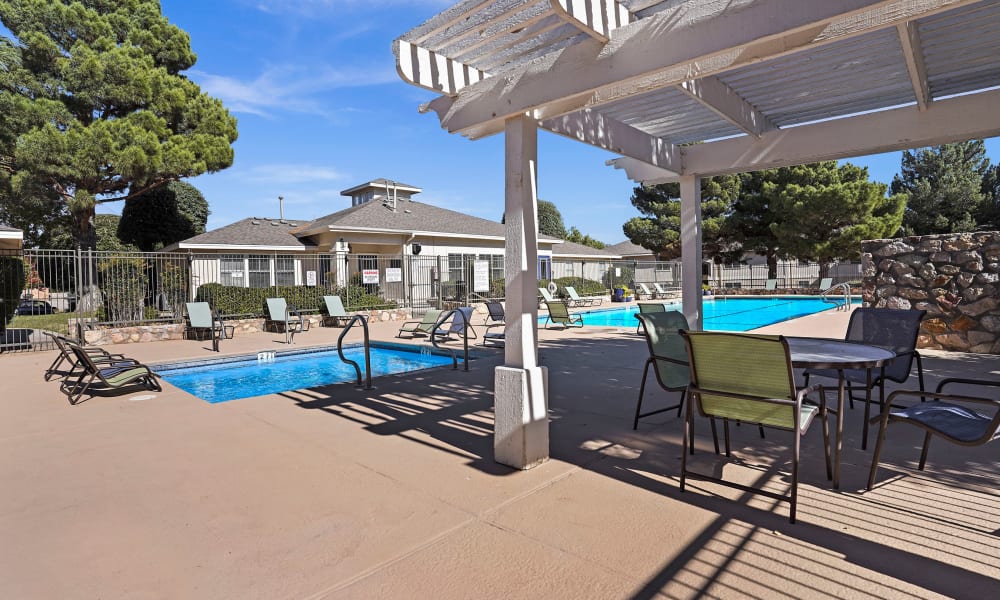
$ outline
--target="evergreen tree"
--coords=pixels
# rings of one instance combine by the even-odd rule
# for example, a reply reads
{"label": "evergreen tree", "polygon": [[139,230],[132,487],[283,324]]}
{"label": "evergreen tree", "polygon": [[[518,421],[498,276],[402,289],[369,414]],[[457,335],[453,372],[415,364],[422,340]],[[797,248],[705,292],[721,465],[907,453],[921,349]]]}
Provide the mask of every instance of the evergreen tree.
{"label": "evergreen tree", "polygon": [[982,188],[983,198],[977,219],[980,229],[989,230],[996,230],[1000,231],[1000,165],[996,165],[988,170],[983,180],[983,184]]}
{"label": "evergreen tree", "polygon": [[827,277],[830,263],[838,260],[859,258],[862,240],[888,238],[900,228],[906,199],[902,194],[886,198],[887,184],[869,182],[867,169],[848,164],[838,167],[834,161],[790,168],[802,172],[794,178],[801,180],[809,178],[805,170],[811,170],[816,175],[812,184],[788,183],[779,187],[776,183],[765,183],[764,190],[776,218],[770,227],[781,253],[801,259],[815,261],[820,264],[820,277]]}
{"label": "evergreen tree", "polygon": [[[632,218],[623,225],[623,231],[630,241],[657,254],[660,258],[669,260],[680,256],[680,188],[678,183],[634,187],[631,203],[644,216]],[[703,255],[718,263],[730,257],[734,249],[724,225],[731,212],[740,190],[740,178],[734,174],[701,179],[701,187],[703,242]]]}
{"label": "evergreen tree", "polygon": [[904,194],[908,197],[903,222],[904,232],[908,235],[920,235],[971,231],[975,229],[977,216],[982,214],[984,197],[983,182],[989,168],[989,163],[985,153],[985,145],[981,139],[903,152],[901,171],[892,181],[891,190],[893,194]]}
{"label": "evergreen tree", "polygon": [[566,237],[566,231],[562,216],[554,203],[539,199],[538,202],[538,226],[540,234],[562,239]]}
{"label": "evergreen tree", "polygon": [[99,251],[116,252],[135,252],[139,250],[138,248],[121,240],[118,236],[118,231],[120,223],[120,216],[112,214],[97,214],[94,218],[96,241],[95,249]]}
{"label": "evergreen tree", "polygon": [[16,192],[0,178],[0,222],[21,229],[24,235],[23,244],[25,248],[66,249],[73,249],[72,223],[70,214],[64,202],[50,188],[40,185],[33,185],[21,192]]}
{"label": "evergreen tree", "polygon": [[575,227],[571,227],[565,238],[568,241],[599,249],[605,248],[606,244],[595,239],[588,235],[583,234]]}
{"label": "evergreen tree", "polygon": [[196,63],[188,35],[162,16],[158,0],[0,0],[0,22],[14,37],[0,36],[0,179],[8,180],[15,193],[24,195],[39,184],[48,187],[65,203],[73,216],[74,236],[83,247],[94,247],[93,221],[96,204],[124,200],[178,179],[222,169],[232,165],[237,123],[219,101],[202,93],[199,87],[180,73]]}
{"label": "evergreen tree", "polygon": [[122,241],[133,244],[143,251],[150,252],[205,232],[205,227],[209,213],[208,203],[197,188],[185,182],[171,182],[166,185],[126,200],[118,227],[117,234]]}

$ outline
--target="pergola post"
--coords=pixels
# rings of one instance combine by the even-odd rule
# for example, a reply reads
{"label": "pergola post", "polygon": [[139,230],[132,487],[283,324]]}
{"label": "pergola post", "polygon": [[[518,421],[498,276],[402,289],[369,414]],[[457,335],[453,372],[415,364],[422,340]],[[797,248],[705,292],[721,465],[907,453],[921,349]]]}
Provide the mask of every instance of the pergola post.
{"label": "pergola post", "polygon": [[692,329],[698,331],[703,329],[702,299],[702,228],[700,178],[695,175],[680,176],[681,206],[681,243],[682,265],[682,307],[683,313]]}
{"label": "pergola post", "polygon": [[505,294],[506,298],[505,365],[495,369],[495,421],[494,446],[496,462],[520,469],[529,469],[548,459],[549,447],[547,405],[547,369],[537,365],[537,270],[538,266],[536,174],[537,164],[537,123],[526,116],[518,116],[505,121]]}

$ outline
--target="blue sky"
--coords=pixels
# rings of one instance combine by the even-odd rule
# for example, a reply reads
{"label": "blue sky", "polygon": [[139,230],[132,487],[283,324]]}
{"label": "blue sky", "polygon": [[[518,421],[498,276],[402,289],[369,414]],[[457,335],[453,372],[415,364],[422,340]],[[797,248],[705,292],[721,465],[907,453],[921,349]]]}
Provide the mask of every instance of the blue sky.
{"label": "blue sky", "polygon": [[[160,0],[164,15],[189,33],[199,62],[186,74],[206,92],[222,100],[240,122],[234,164],[228,170],[191,179],[211,204],[210,230],[248,216],[278,216],[278,195],[285,197],[285,218],[312,219],[351,205],[338,191],[380,176],[414,185],[425,190],[415,199],[497,221],[503,212],[503,136],[499,135],[474,142],[442,130],[434,114],[419,115],[416,108],[436,95],[404,83],[396,74],[391,41],[453,3],[447,0]],[[634,186],[621,172],[603,165],[613,154],[543,132],[539,136],[539,196],[556,204],[567,224],[609,244],[625,240],[620,225],[638,213],[628,201]],[[850,160],[868,166],[873,180],[889,182],[900,166],[900,152]],[[1000,162],[1000,137],[987,142],[992,162]],[[120,211],[120,207],[104,205],[103,211]]]}

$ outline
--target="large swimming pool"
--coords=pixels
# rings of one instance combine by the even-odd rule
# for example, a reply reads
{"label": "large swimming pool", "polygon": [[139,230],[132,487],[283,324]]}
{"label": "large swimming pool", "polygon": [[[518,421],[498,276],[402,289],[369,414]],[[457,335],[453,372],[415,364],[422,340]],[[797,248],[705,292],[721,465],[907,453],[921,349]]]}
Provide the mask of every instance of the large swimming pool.
{"label": "large swimming pool", "polygon": [[[261,359],[256,356],[231,357],[155,366],[154,370],[171,384],[210,403],[215,403],[329,384],[356,381],[356,372],[354,367],[341,361],[334,347],[307,350],[273,352]],[[434,367],[453,363],[450,356],[430,352],[428,348],[419,349],[397,344],[371,344],[371,368],[373,377]],[[357,362],[364,373],[364,349],[360,344],[344,347],[344,356]]]}
{"label": "large swimming pool", "polygon": [[[745,331],[819,312],[835,307],[819,297],[787,296],[768,296],[766,297],[722,297],[703,300],[704,330]],[[639,311],[636,303],[623,307],[599,308],[579,313],[583,317],[585,325],[618,327],[634,327],[639,323],[634,316]],[[680,310],[680,303],[670,303]],[[539,322],[544,322],[544,315]]]}

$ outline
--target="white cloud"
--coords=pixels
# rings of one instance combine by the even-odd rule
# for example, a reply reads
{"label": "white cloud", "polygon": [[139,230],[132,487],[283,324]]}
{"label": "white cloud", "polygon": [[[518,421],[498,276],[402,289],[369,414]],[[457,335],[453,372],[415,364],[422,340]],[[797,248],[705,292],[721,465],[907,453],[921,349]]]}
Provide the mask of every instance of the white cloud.
{"label": "white cloud", "polygon": [[331,108],[327,93],[335,89],[387,84],[398,81],[398,77],[391,65],[377,64],[370,66],[357,66],[337,68],[326,65],[313,66],[293,65],[270,66],[251,80],[193,70],[190,75],[201,87],[204,92],[223,101],[229,111],[268,117],[283,111],[317,115],[336,120],[342,113],[354,110],[350,108]]}
{"label": "white cloud", "polygon": [[335,181],[343,180],[347,177],[342,173],[329,167],[314,165],[288,164],[275,164],[259,165],[249,168],[244,176],[247,181],[286,184],[298,184],[314,182]]}

